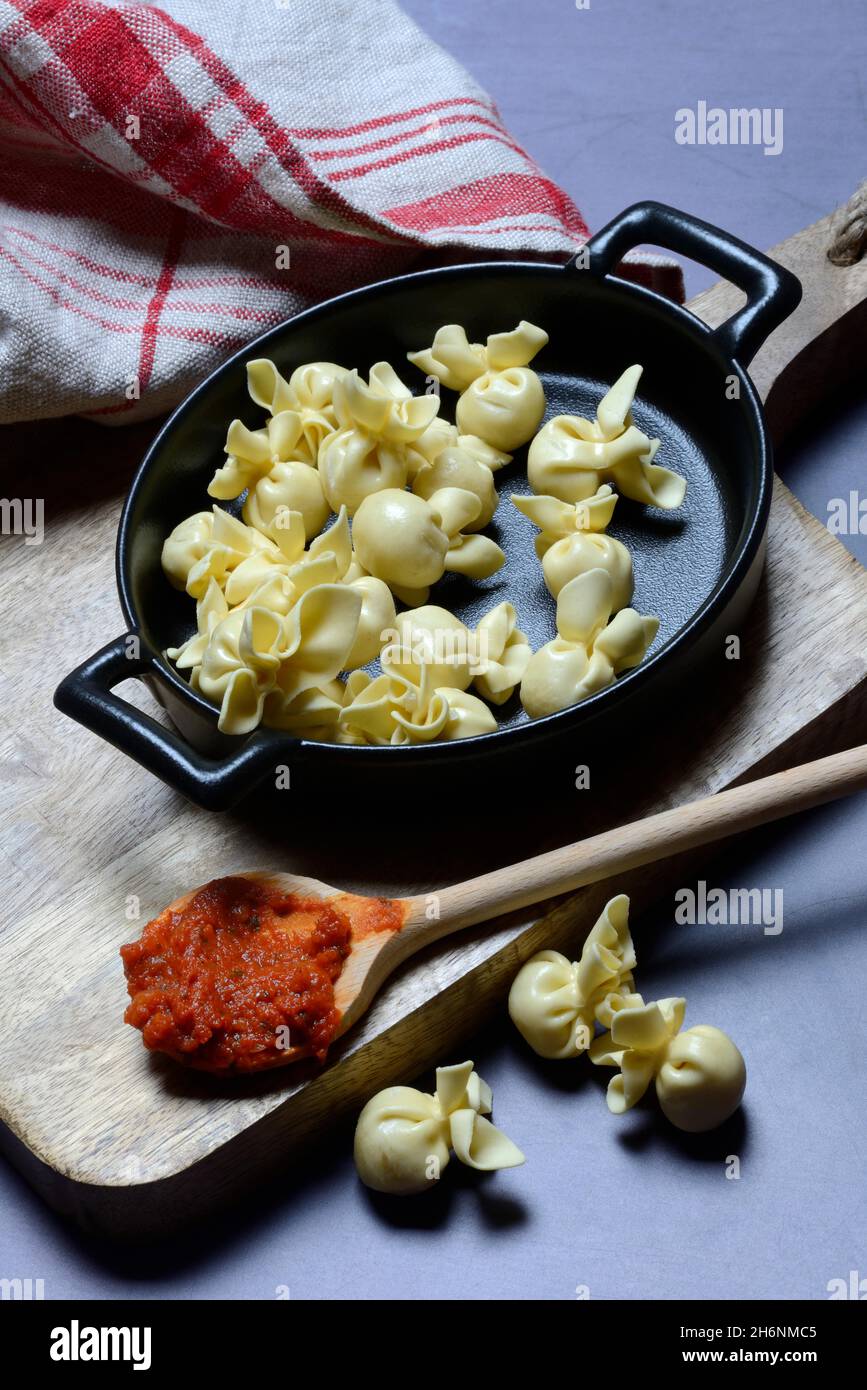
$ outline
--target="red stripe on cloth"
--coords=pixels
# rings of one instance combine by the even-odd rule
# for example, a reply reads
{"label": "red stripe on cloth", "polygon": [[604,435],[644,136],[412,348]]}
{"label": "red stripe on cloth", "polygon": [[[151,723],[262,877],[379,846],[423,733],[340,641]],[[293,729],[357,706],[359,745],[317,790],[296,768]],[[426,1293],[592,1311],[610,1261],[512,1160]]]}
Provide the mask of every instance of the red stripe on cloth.
{"label": "red stripe on cloth", "polygon": [[363,134],[390,124],[410,119],[456,105],[474,105],[497,117],[498,114],[493,104],[474,97],[455,97],[441,100],[412,108],[404,112],[388,114],[344,127],[334,127],[316,128],[310,127],[286,128],[289,135],[304,139],[331,139]]}
{"label": "red stripe on cloth", "polygon": [[[196,203],[204,214],[242,230],[279,233],[285,239],[297,229],[324,242],[346,245],[346,234],[302,219],[273,198],[193,110],[180,90],[171,82],[131,26],[147,27],[149,41],[163,47],[174,38],[192,52],[209,76],[239,108],[277,156],[285,172],[315,201],[339,211],[354,228],[383,231],[382,224],[355,209],[311,171],[262,103],[255,102],[235,75],[209,50],[201,38],[158,9],[112,11],[73,0],[10,0],[56,50],[71,56],[68,69],[98,113],[122,134],[130,109],[117,101],[116,69],[128,65],[135,75],[130,87],[140,84],[146,71],[151,74],[146,103],[160,113],[160,121],[144,122],[135,152],[179,194]],[[63,139],[115,175],[121,172],[77,141],[69,129],[36,94],[32,80],[24,81],[10,74],[25,99]],[[115,58],[109,66],[93,60],[87,41],[96,23],[102,24]],[[206,170],[218,180],[215,188],[202,181]],[[82,28],[92,9],[97,17],[82,36]],[[154,20],[159,22],[161,35],[154,39]]]}
{"label": "red stripe on cloth", "polygon": [[[297,147],[293,145],[285,128],[280,127],[265,104],[252,96],[240,79],[205,43],[201,37],[178,23],[169,15],[157,9],[150,9],[149,14],[158,16],[195,56],[216,86],[238,107],[278,160],[281,166],[299,185],[311,201],[326,210],[341,215],[353,228],[382,232],[382,223],[365,214],[339,195],[314,173]],[[324,237],[345,241],[345,234],[321,228]],[[280,208],[284,225],[294,217],[287,210]]]}
{"label": "red stripe on cloth", "polygon": [[[36,274],[20,261],[6,248],[0,245],[0,257],[10,262],[27,280],[46,294],[53,302],[104,329],[139,337],[142,327],[105,319],[72,300],[64,297],[56,287]],[[189,329],[162,324],[159,331],[162,335],[190,342],[233,349],[249,341],[247,336],[232,335],[200,327]]]}
{"label": "red stripe on cloth", "polygon": [[[282,315],[279,310],[259,309],[251,306],[182,300],[177,297],[177,291],[201,288],[201,284],[181,283],[176,277],[171,283],[172,297],[165,302],[164,311],[228,317],[265,325],[278,320]],[[19,248],[19,253],[33,265],[46,272],[61,284],[96,302],[112,308],[140,312],[143,306],[143,300],[122,299],[107,293],[68,274],[27,248]],[[137,283],[146,288],[154,289],[154,278],[142,276]],[[237,288],[237,283],[223,279],[220,284]],[[120,276],[111,273],[106,278],[120,280]],[[270,284],[269,289],[276,292],[279,287]]]}
{"label": "red stripe on cloth", "polygon": [[360,145],[335,149],[318,150],[308,152],[308,158],[319,161],[341,158],[376,152],[415,137],[429,135],[446,125],[474,123],[483,125],[501,134],[507,134],[501,126],[485,117],[471,114],[460,114],[443,117],[436,117],[428,124],[412,127],[399,133]]}
{"label": "red stripe on cloth", "polygon": [[470,226],[503,217],[527,215],[536,212],[553,216],[566,229],[582,240],[589,236],[589,231],[576,207],[564,192],[541,174],[512,173],[492,175],[413,203],[392,207],[385,215],[398,225],[422,232],[460,226]]}
{"label": "red stripe on cloth", "polygon": [[[0,224],[0,230],[15,234],[57,254],[64,256],[96,274],[118,281],[152,288],[154,283],[153,275],[137,274],[126,270],[119,266],[98,262],[76,249],[62,246],[57,243],[38,236],[30,231],[9,223]],[[191,290],[211,288],[256,288],[273,291],[281,289],[276,276],[271,280],[250,274],[225,272],[214,276],[176,278],[173,285],[174,290]]]}
{"label": "red stripe on cloth", "polygon": [[443,140],[429,141],[423,145],[404,150],[382,159],[334,171],[329,171],[327,177],[332,181],[361,177],[371,172],[405,162],[419,156],[440,152],[478,141],[493,141],[504,145],[530,162],[528,157],[519,145],[508,138],[486,132],[473,132]]}
{"label": "red stripe on cloth", "polygon": [[[36,0],[11,0],[62,53],[73,78],[81,85],[93,107],[117,129],[121,129],[138,95],[147,90],[147,105],[161,113],[162,120],[144,123],[136,154],[183,198],[210,218],[238,228],[291,236],[296,226],[324,241],[346,245],[346,234],[300,219],[270,196],[251,168],[241,165],[226,142],[217,138],[152,55],[154,48],[164,54],[179,43],[190,52],[225,98],[235,104],[286,172],[314,204],[342,217],[352,228],[381,231],[384,222],[411,234],[425,230],[422,210],[379,219],[361,212],[339,194],[333,184],[416,158],[421,154],[447,150],[480,139],[497,140],[533,164],[507,134],[468,134],[395,154],[383,160],[334,171],[326,181],[319,178],[264,103],[254,98],[234,72],[195,34],[155,7],[108,10],[74,0]],[[461,104],[496,112],[477,98],[453,98],[363,122],[332,134],[356,133]],[[557,196],[547,200],[567,231],[584,228],[570,201],[548,186]],[[39,100],[30,84],[22,84],[30,101],[74,144],[74,137]],[[490,208],[457,221],[489,220],[510,210]],[[426,203],[453,203],[462,190],[448,190]],[[497,176],[491,176],[491,187],[502,186]],[[538,210],[525,204],[518,212]],[[543,181],[535,174],[537,191]]]}
{"label": "red stripe on cloth", "polygon": [[140,390],[144,390],[150,379],[155,355],[157,330],[161,312],[177,266],[186,228],[186,214],[180,209],[175,208],[172,213],[163,266],[148,308],[143,328],[138,373]]}
{"label": "red stripe on cloth", "polygon": [[136,112],[139,98],[143,91],[163,77],[162,68],[139,41],[132,41],[120,11],[109,9],[96,12],[91,22],[65,44],[54,43],[54,48],[101,113],[109,117],[125,117],[131,112]]}

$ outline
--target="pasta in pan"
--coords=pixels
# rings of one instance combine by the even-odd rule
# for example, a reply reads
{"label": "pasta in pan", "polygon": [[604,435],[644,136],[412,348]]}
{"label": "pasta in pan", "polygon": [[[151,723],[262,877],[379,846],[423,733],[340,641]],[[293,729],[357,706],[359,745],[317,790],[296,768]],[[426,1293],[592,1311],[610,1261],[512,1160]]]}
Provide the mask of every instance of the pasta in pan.
{"label": "pasta in pan", "polygon": [[550,714],[575,704],[612,684],[618,674],[639,664],[658,630],[658,618],[641,616],[630,608],[623,609],[612,619],[613,585],[609,575],[602,569],[592,569],[570,581],[562,589],[557,601],[557,638],[543,646],[530,658],[521,686],[521,699],[526,712],[533,718]]}
{"label": "pasta in pan", "polygon": [[344,505],[352,516],[367,497],[386,489],[404,489],[408,475],[408,461],[405,449],[388,443],[382,439],[351,427],[334,432],[323,443],[319,452],[319,469],[325,498],[333,511]]}
{"label": "pasta in pan", "polygon": [[225,451],[227,455],[226,462],[216,471],[208,489],[209,495],[219,500],[232,500],[269,474],[276,464],[299,459],[299,444],[302,434],[301,416],[293,410],[286,410],[271,418],[264,428],[251,430],[238,419],[232,421],[227,432]]}
{"label": "pasta in pan", "polygon": [[422,669],[426,667],[433,688],[445,686],[462,690],[468,689],[473,679],[477,657],[472,632],[461,620],[444,608],[434,605],[425,605],[400,614],[382,650],[382,658],[392,672],[415,685],[420,684]]}
{"label": "pasta in pan", "polygon": [[432,345],[429,349],[406,353],[408,360],[429,376],[433,377],[449,389],[461,392],[488,369],[487,353],[483,344],[469,344],[464,328],[458,324],[443,325],[435,333]]}
{"label": "pasta in pan", "polygon": [[286,543],[281,560],[295,563],[279,563],[271,553],[252,556],[230,575],[226,587],[226,595],[231,602],[268,604],[285,615],[304,592],[320,584],[344,583],[362,599],[355,640],[343,669],[352,670],[373,660],[378,656],[384,639],[382,635],[393,627],[396,615],[393,597],[386,584],[362,570],[353,551],[346,511],[343,507],[333,526],[318,536],[304,552],[302,539],[296,527],[296,548],[291,554]]}
{"label": "pasta in pan", "polygon": [[222,589],[215,579],[211,578],[204,594],[196,602],[196,632],[178,648],[167,648],[166,655],[181,670],[190,670],[200,665],[214,629],[218,623],[228,615],[229,607]]}
{"label": "pasta in pan", "polygon": [[529,363],[548,341],[548,334],[523,319],[512,332],[489,335],[485,345],[469,343],[463,326],[452,324],[438,329],[431,348],[407,354],[411,362],[447,387],[461,392],[456,411],[457,425],[462,433],[480,437],[497,450],[509,452],[527,442],[538,428],[544,414],[545,404],[544,390],[536,373],[529,369]]}
{"label": "pasta in pan", "polygon": [[346,702],[339,718],[340,730],[368,743],[379,745],[398,745],[473,737],[496,730],[496,720],[486,704],[464,690],[445,686],[434,687],[430,668],[421,666],[418,684],[399,674],[383,658],[381,674],[373,679],[360,670],[347,680]]}
{"label": "pasta in pan", "polygon": [[643,368],[637,365],[627,369],[600,402],[595,420],[591,422],[582,417],[562,415],[549,420],[532,442],[528,455],[528,476],[533,490],[572,503],[581,502],[593,496],[603,481],[612,480],[623,495],[641,503],[666,509],[677,508],[682,502],[687,488],[684,477],[653,463],[661,441],[648,438],[632,421],[631,407]]}
{"label": "pasta in pan", "polygon": [[474,687],[484,699],[498,706],[509,700],[523,679],[532,654],[528,639],[518,627],[516,611],[511,603],[503,601],[482,618],[475,631],[475,648]]}
{"label": "pasta in pan", "polygon": [[200,562],[206,553],[212,538],[215,508],[191,515],[175,526],[162,545],[161,562],[163,571],[170,583],[177,589],[186,589],[189,574],[196,564]]}
{"label": "pasta in pan", "polygon": [[464,692],[472,683],[487,702],[497,705],[505,703],[521,680],[532,651],[525,635],[518,629],[515,608],[505,601],[491,609],[473,631],[448,611],[435,605],[426,605],[401,614],[382,650],[382,660],[389,670],[416,685],[421,682],[423,668],[427,668],[433,688],[447,686]]}
{"label": "pasta in pan", "polygon": [[365,1106],[358,1119],[354,1141],[354,1157],[358,1174],[366,1186],[381,1192],[407,1196],[427,1190],[438,1181],[449,1162],[452,1150],[460,1162],[485,1172],[522,1165],[525,1159],[521,1151],[486,1118],[493,1108],[490,1087],[475,1073],[472,1061],[457,1065],[437,1069],[435,1094],[428,1094],[409,1087],[390,1087],[374,1096]]}
{"label": "pasta in pan", "polygon": [[339,425],[343,428],[355,428],[395,444],[405,445],[419,441],[438,413],[439,403],[435,395],[414,396],[387,362],[379,362],[372,367],[366,384],[356,371],[348,372],[335,386],[334,407]]}
{"label": "pasta in pan", "polygon": [[346,375],[346,369],[329,362],[315,362],[298,367],[287,382],[269,359],[257,359],[247,364],[248,391],[252,399],[273,417],[287,410],[296,411],[300,422],[298,452],[295,456],[315,465],[319,448],[324,438],[338,426],[333,406],[334,389],[337,381]]}
{"label": "pasta in pan", "polygon": [[478,516],[480,504],[475,494],[456,488],[446,488],[434,493],[429,501],[400,489],[392,488],[377,492],[364,499],[355,516],[353,538],[359,561],[366,571],[385,581],[396,595],[411,607],[426,603],[430,588],[448,570],[462,573],[475,578],[486,578],[498,570],[506,560],[502,551],[491,539],[478,535],[464,536],[462,528]]}
{"label": "pasta in pan", "polygon": [[510,452],[529,441],[539,427],[545,411],[545,398],[541,380],[528,364],[548,341],[548,334],[523,320],[513,332],[489,336],[486,350],[487,370],[472,381],[459,398],[455,414],[458,426],[463,433],[478,435],[499,450]]}
{"label": "pasta in pan", "polygon": [[[263,720],[275,727],[292,728],[293,714],[302,712],[310,692],[324,687],[346,668],[347,658],[355,639],[362,599],[346,585],[319,585],[304,593],[285,619],[260,606],[237,609],[215,625],[201,662],[192,672],[192,685],[220,707],[219,729],[229,733],[248,733]],[[337,704],[333,712],[335,722],[340,709]]]}
{"label": "pasta in pan", "polygon": [[299,512],[303,519],[306,539],[311,540],[321,532],[330,514],[330,509],[324,495],[321,477],[317,469],[299,461],[289,460],[276,463],[271,470],[251,487],[242,511],[244,521],[272,539],[276,539],[274,532],[284,528],[286,512]]}
{"label": "pasta in pan", "polygon": [[[230,574],[246,560],[259,553],[270,556],[276,564],[282,560],[282,552],[274,542],[215,505],[210,513],[198,513],[177,525],[164,543],[161,557],[163,570],[175,587],[184,587],[191,597],[198,599],[204,595],[212,578],[224,587]],[[285,528],[286,544],[293,544],[298,539],[299,517]]]}
{"label": "pasta in pan", "polygon": [[441,448],[431,462],[423,463],[416,471],[412,486],[414,493],[428,500],[438,491],[446,487],[459,488],[472,493],[478,498],[480,505],[479,514],[465,528],[471,532],[483,529],[493,519],[499,500],[494,480],[494,472],[509,462],[511,456],[494,449],[475,436],[456,434],[456,441]]}
{"label": "pasta in pan", "polygon": [[634,585],[632,558],[627,547],[617,540],[602,533],[610,520],[617,498],[608,485],[602,485],[592,499],[574,505],[549,496],[512,496],[513,504],[542,530],[535,543],[548,590],[556,599],[566,583],[591,569],[600,568],[607,572],[613,583],[612,608],[615,612],[629,604]]}
{"label": "pasta in pan", "polygon": [[429,431],[438,412],[437,397],[414,397],[389,365],[381,362],[372,367],[366,384],[356,371],[348,372],[334,386],[334,409],[339,428],[320,448],[318,462],[326,498],[334,511],[342,504],[353,514],[367,496],[387,488],[403,488],[417,465],[425,461],[422,455],[411,450]]}
{"label": "pasta in pan", "polygon": [[[237,502],[241,517],[217,506],[182,520],[163,543],[162,566],[169,581],[196,600],[195,631],[166,655],[219,710],[220,729],[246,733],[260,722],[338,741],[396,743],[479,736],[498,727],[490,706],[503,706],[519,686],[525,712],[532,718],[565,708],[602,689],[644,656],[658,623],[628,608],[633,588],[632,560],[622,543],[605,534],[617,500],[607,476],[626,494],[670,506],[683,480],[652,464],[656,444],[636,431],[629,413],[641,368],[630,368],[600,402],[595,422],[561,416],[537,436],[530,451],[530,482],[552,481],[545,494],[512,500],[541,529],[535,544],[550,593],[557,599],[557,637],[534,654],[511,602],[498,603],[471,629],[445,609],[428,603],[431,588],[448,572],[479,580],[493,576],[506,561],[502,549],[483,531],[499,506],[494,474],[511,461],[511,450],[531,436],[544,412],[543,386],[529,364],[548,340],[544,331],[523,319],[514,330],[472,344],[459,324],[439,329],[429,349],[407,355],[416,365],[459,393],[456,425],[440,416],[438,393],[414,396],[388,362],[378,361],[365,376],[326,360],[296,366],[288,380],[269,358],[247,363],[248,394],[267,416],[258,429],[234,419],[226,432],[226,458],[207,487],[212,498]],[[411,610],[396,617],[396,599]],[[379,659],[379,674],[361,670]]]}

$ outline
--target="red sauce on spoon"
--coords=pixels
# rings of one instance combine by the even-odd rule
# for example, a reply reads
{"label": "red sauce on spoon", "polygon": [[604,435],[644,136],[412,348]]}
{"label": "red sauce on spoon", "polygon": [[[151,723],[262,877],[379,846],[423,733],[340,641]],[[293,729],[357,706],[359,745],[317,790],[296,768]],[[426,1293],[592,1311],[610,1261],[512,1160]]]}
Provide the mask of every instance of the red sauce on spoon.
{"label": "red sauce on spoon", "polygon": [[402,903],[340,895],[324,900],[299,898],[251,878],[226,876],[208,883],[180,905],[170,907],[147,924],[139,940],[120,948],[131,999],[124,1020],[141,1030],[145,1046],[193,1067],[218,1073],[251,1072],[282,1065],[300,1055],[324,1059],[342,1017],[334,1002],[334,986],[350,953],[354,926],[358,935],[371,930],[399,930],[403,920]]}

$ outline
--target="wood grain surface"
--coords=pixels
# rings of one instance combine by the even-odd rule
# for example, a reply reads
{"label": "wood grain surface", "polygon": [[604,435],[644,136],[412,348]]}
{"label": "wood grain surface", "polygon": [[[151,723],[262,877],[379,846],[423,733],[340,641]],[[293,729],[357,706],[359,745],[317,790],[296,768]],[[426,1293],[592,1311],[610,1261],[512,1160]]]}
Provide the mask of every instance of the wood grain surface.
{"label": "wood grain surface", "polygon": [[[144,1052],[137,1034],[120,1023],[126,995],[117,947],[137,936],[145,920],[188,887],[237,868],[281,869],[318,877],[350,890],[400,895],[428,891],[864,738],[867,574],[776,480],[765,577],[742,637],[741,661],[720,662],[700,688],[691,682],[676,707],[661,712],[651,741],[636,729],[591,767],[591,790],[577,790],[571,760],[540,763],[532,784],[515,785],[511,798],[431,816],[418,807],[353,804],[347,788],[331,787],[291,808],[262,798],[222,817],[198,810],[51,707],[55,680],[121,630],[113,577],[113,540],[124,491],[154,425],[113,433],[75,419],[4,430],[3,496],[17,495],[25,463],[30,495],[45,497],[46,539],[40,548],[4,536],[0,592],[0,682],[4,711],[0,849],[6,892],[0,958],[6,1021],[0,1059],[0,1142],[46,1200],[88,1228],[126,1238],[147,1236],[200,1216],[285,1163],[288,1154],[384,1085],[409,1080],[437,1063],[458,1060],[466,1039],[499,1008],[518,965],[543,944],[575,951],[612,890],[631,893],[639,952],[641,909],[690,873],[690,862],[675,859],[572,894],[540,911],[525,910],[441,942],[402,967],[320,1073],[288,1071],[228,1084],[197,1076]],[[805,280],[805,302],[760,352],[753,369],[779,434],[821,398],[862,353],[867,267],[835,268],[824,260],[829,228],[822,222],[771,252]],[[738,300],[737,291],[715,286],[691,306],[710,323],[721,322]],[[165,720],[146,690],[130,683],[122,693]]]}

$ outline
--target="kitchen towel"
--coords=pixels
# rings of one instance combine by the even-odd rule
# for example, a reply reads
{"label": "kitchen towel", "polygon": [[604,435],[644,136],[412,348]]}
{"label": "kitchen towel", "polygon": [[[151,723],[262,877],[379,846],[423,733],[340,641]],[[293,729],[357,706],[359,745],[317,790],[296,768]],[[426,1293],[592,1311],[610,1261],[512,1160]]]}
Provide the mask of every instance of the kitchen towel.
{"label": "kitchen towel", "polygon": [[[563,259],[589,235],[578,209],[511,137],[487,93],[389,0],[171,0],[162,7],[83,0],[0,0],[0,422],[80,412],[109,425],[142,419],[164,412],[234,350],[309,304],[422,264],[508,254]],[[683,297],[680,270],[662,257],[633,257],[628,273],[674,297]]]}

